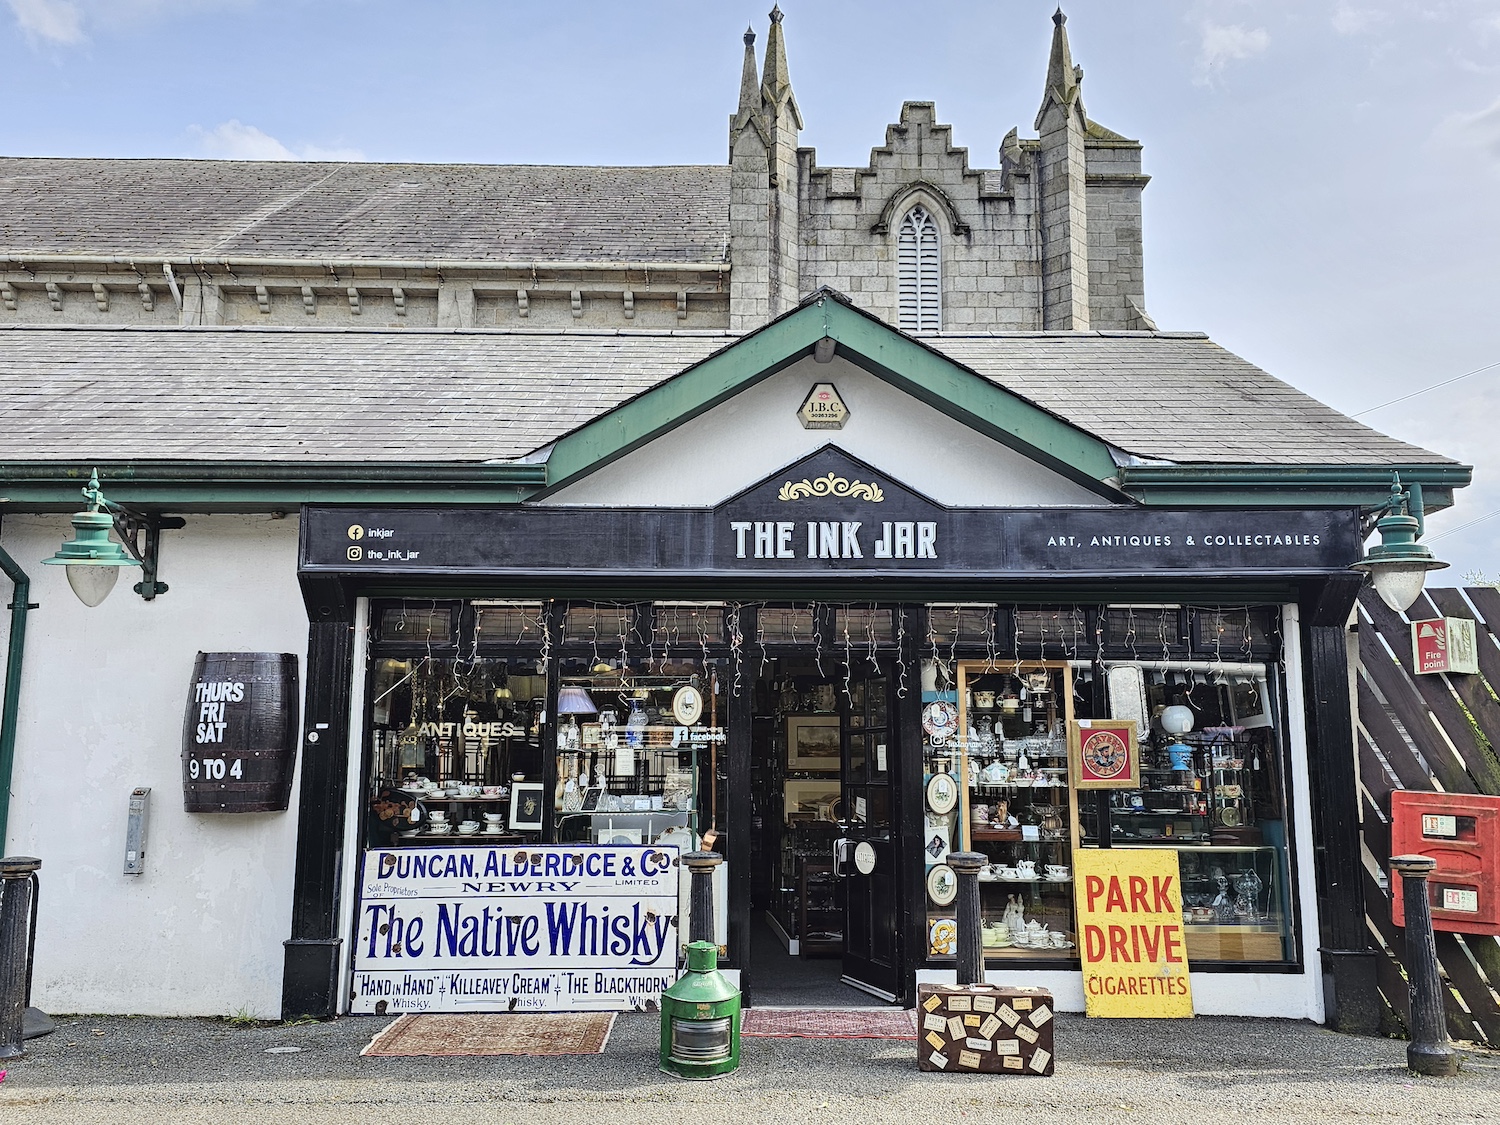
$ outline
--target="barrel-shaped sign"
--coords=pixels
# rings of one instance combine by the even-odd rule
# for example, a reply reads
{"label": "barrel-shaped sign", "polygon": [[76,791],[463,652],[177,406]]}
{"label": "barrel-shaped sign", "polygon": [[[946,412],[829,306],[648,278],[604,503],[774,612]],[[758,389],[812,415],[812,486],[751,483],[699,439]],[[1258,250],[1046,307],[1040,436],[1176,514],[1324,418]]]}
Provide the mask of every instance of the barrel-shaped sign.
{"label": "barrel-shaped sign", "polygon": [[184,720],[182,756],[185,809],[189,812],[254,812],[285,811],[288,807],[298,741],[298,662],[295,653],[203,653],[197,654]]}

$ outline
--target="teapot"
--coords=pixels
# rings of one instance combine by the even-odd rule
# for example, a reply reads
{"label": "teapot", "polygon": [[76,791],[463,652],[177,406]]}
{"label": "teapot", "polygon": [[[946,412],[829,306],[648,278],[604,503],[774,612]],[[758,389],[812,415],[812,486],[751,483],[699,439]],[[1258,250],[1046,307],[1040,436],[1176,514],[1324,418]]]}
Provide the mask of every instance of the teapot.
{"label": "teapot", "polygon": [[1028,859],[1017,861],[1015,865],[1017,872],[1019,878],[1028,880],[1036,878],[1036,869],[1034,861]]}

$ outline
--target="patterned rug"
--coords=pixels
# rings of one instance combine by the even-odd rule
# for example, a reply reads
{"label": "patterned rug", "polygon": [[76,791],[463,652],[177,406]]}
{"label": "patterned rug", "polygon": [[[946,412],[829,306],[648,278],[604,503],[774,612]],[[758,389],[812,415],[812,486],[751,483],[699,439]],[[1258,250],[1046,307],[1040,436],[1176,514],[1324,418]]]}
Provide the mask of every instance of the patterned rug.
{"label": "patterned rug", "polygon": [[403,1015],[378,1033],[360,1054],[383,1057],[422,1056],[562,1055],[603,1053],[614,1023],[615,1013],[513,1013],[509,1014],[459,1014]]}
{"label": "patterned rug", "polygon": [[742,1036],[777,1038],[853,1038],[916,1039],[916,1021],[913,1011],[881,1009],[854,1009],[840,1010],[751,1008],[743,1013]]}

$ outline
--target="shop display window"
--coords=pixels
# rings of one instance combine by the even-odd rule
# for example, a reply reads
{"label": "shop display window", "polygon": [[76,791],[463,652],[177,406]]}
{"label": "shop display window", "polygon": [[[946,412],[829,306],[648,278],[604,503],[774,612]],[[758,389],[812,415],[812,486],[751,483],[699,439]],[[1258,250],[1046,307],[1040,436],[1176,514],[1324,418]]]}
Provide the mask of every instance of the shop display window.
{"label": "shop display window", "polygon": [[705,832],[716,828],[724,795],[710,789],[714,775],[727,769],[725,684],[718,659],[699,660],[695,645],[680,652],[636,663],[564,658],[561,663],[557,704],[555,781],[551,798],[558,840],[600,843],[672,843],[691,851]]}
{"label": "shop display window", "polygon": [[[1141,787],[1109,791],[1100,801],[1086,800],[1081,804],[1080,835],[1083,846],[1097,846],[1102,832],[1108,832],[1113,847],[1173,847],[1179,854],[1189,958],[1195,961],[1282,961],[1293,956],[1291,914],[1286,892],[1288,867],[1286,798],[1273,698],[1267,665],[1160,661],[1112,666],[1107,685],[1109,711],[1117,717],[1140,717]],[[1242,631],[1243,615],[1226,615],[1223,619]],[[1202,613],[1196,620],[1212,622],[1214,617]]]}
{"label": "shop display window", "polygon": [[[422,652],[374,657],[369,684],[369,802],[367,846],[379,847],[447,842],[471,837],[491,843],[541,840],[541,741],[548,689],[545,670],[535,658],[458,658],[455,654],[427,655],[427,639],[415,640]],[[391,618],[389,610],[382,620],[382,637]]]}
{"label": "shop display window", "polygon": [[[951,955],[956,938],[955,879],[945,860],[950,849],[977,851],[989,859],[979,876],[984,950],[990,963],[1077,961],[1072,874],[1076,849],[1101,846],[1101,830],[1112,847],[1166,847],[1178,851],[1189,959],[1197,963],[1276,963],[1295,959],[1283,759],[1274,690],[1278,669],[1269,663],[1191,660],[1132,661],[960,659],[940,650],[923,663],[924,822],[928,956],[938,962]],[[1079,792],[1066,755],[1068,723],[1077,718],[1133,719],[1139,733],[1140,776],[1137,788]],[[1165,633],[1169,646],[1191,636],[1262,647],[1271,630],[1264,614],[1191,612],[1149,615],[1111,609],[1100,617],[1117,629],[1147,621]],[[976,628],[983,607],[941,607],[936,626],[957,632],[966,619]],[[1050,624],[1053,637],[1068,623],[1044,612],[1016,611],[1016,628]]]}

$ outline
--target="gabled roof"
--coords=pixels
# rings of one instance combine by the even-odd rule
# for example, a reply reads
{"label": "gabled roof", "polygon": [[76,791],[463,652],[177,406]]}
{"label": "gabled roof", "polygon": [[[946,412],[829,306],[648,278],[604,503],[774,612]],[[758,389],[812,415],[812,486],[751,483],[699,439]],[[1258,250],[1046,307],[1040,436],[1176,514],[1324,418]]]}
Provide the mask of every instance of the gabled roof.
{"label": "gabled roof", "polygon": [[723,262],[728,241],[729,167],[725,166],[618,167],[507,165],[260,162],[208,160],[0,158],[0,258],[45,254],[138,257],[144,262],[193,257],[214,261],[266,258],[340,262],[361,259],[429,261]]}
{"label": "gabled roof", "polygon": [[1309,502],[1363,503],[1366,490],[1384,495],[1392,466],[1431,486],[1429,506],[1442,506],[1470,477],[1465,465],[1362,426],[1194,333],[1052,333],[911,338],[827,291],[820,291],[791,312],[753,333],[229,328],[0,327],[0,431],[8,435],[0,473],[23,465],[139,462],[343,465],[397,461],[419,468],[545,461],[549,488],[586,474],[811,353],[818,339],[833,338],[840,354],[951,416],[1094,489],[1164,503],[1215,502],[1201,487],[1236,488],[1246,504],[1273,478],[1302,489]]}

